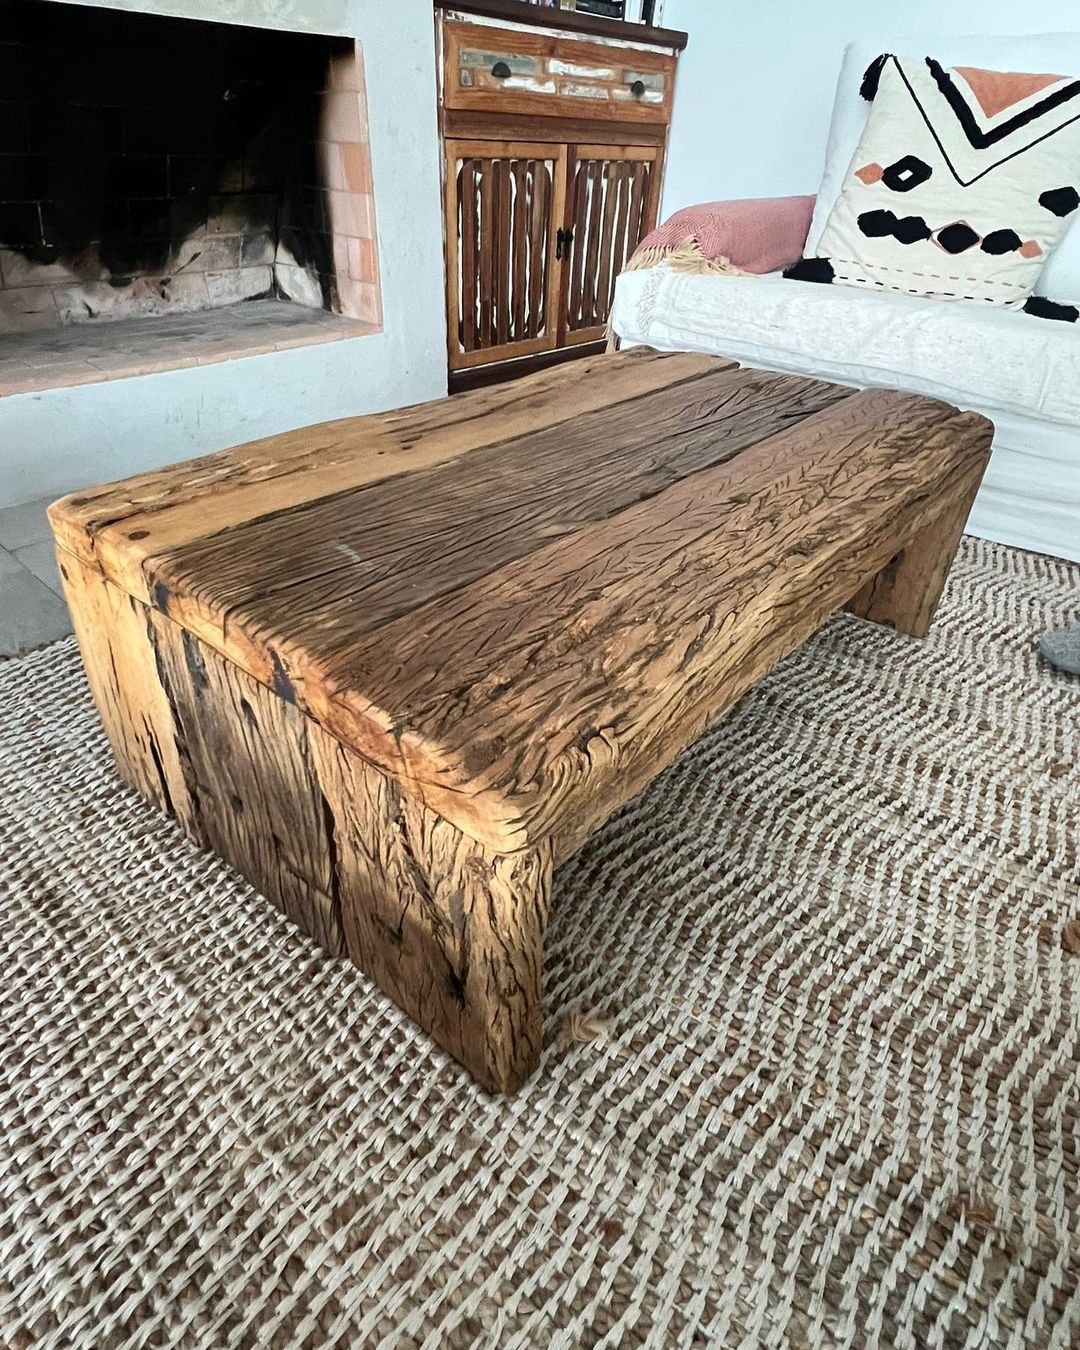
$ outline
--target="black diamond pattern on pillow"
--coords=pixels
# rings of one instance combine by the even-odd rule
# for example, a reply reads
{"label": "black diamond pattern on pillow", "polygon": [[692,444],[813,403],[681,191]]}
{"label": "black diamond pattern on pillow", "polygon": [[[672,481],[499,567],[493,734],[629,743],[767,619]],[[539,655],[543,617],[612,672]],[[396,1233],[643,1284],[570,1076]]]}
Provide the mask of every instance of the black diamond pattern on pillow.
{"label": "black diamond pattern on pillow", "polygon": [[982,239],[981,248],[986,254],[999,255],[1014,251],[1021,246],[1022,240],[1016,232],[1010,229],[999,229],[989,233]]}
{"label": "black diamond pattern on pillow", "polygon": [[937,241],[945,251],[951,254],[959,254],[970,248],[980,240],[977,232],[964,222],[956,222],[941,229],[937,235]]}
{"label": "black diamond pattern on pillow", "polygon": [[1080,194],[1072,185],[1045,191],[1038,198],[1040,204],[1057,216],[1063,217],[1075,210],[1080,203]]}
{"label": "black diamond pattern on pillow", "polygon": [[884,170],[882,180],[887,187],[898,192],[906,192],[926,182],[932,175],[932,168],[915,155],[908,154]]}
{"label": "black diamond pattern on pillow", "polygon": [[863,234],[869,237],[882,237],[892,234],[897,218],[893,212],[881,208],[860,214],[858,218],[858,225]]}
{"label": "black diamond pattern on pillow", "polygon": [[893,232],[898,241],[904,244],[912,244],[927,239],[931,236],[932,231],[922,217],[910,215],[901,218],[897,221]]}
{"label": "black diamond pattern on pillow", "polygon": [[858,218],[858,225],[863,234],[869,237],[883,237],[891,235],[903,244],[911,244],[930,238],[932,231],[920,216],[909,216],[898,218],[892,211],[881,209],[861,213]]}

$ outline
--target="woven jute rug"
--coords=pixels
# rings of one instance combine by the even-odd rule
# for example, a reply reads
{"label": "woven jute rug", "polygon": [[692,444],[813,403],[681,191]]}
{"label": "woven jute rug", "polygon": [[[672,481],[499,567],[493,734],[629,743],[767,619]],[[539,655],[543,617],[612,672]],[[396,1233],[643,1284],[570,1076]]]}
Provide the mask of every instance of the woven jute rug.
{"label": "woven jute rug", "polygon": [[1080,1338],[1080,1017],[1080,956],[1070,953],[1080,917],[1080,681],[1051,672],[1033,652],[1033,638],[1080,609],[1080,567],[966,540],[930,639],[921,644],[842,615],[786,662],[561,872],[548,953],[549,1044],[538,1077],[513,1100],[487,1098],[349,964],[323,956],[259,896],[116,782],[71,642],[0,666],[0,818],[3,1051],[0,1116],[0,1344],[8,1348],[276,1347],[1075,1346]]}

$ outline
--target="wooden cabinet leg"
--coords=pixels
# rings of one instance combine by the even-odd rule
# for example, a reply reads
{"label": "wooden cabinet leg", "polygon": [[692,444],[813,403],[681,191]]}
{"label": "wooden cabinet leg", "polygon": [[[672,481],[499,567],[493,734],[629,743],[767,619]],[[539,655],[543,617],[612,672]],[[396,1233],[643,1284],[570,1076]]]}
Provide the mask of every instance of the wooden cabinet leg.
{"label": "wooden cabinet leg", "polygon": [[956,495],[930,524],[922,529],[887,565],[858,591],[845,608],[860,617],[886,625],[913,637],[926,637],[962,535],[980,479]]}
{"label": "wooden cabinet leg", "polygon": [[551,846],[498,856],[404,794],[399,786],[327,736],[316,733],[312,744],[318,777],[335,822],[338,886],[348,956],[484,1086],[495,1092],[514,1092],[536,1069],[542,1045],[542,977],[543,935],[548,915],[552,867]]}

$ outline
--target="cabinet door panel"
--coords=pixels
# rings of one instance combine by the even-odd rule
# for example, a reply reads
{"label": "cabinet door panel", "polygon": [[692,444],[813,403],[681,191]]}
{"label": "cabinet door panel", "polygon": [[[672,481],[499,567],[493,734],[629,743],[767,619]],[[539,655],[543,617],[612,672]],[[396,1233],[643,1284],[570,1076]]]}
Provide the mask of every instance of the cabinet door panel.
{"label": "cabinet door panel", "polygon": [[556,228],[560,222],[565,194],[567,147],[539,143],[446,141],[446,207],[449,362],[451,370],[555,348],[559,335],[557,309],[561,286],[561,263],[556,257]]}
{"label": "cabinet door panel", "polygon": [[643,237],[654,227],[657,211],[660,174],[660,149],[582,145],[575,148],[569,170],[566,227],[574,233],[566,270],[560,346],[593,341],[604,335],[617,276]]}

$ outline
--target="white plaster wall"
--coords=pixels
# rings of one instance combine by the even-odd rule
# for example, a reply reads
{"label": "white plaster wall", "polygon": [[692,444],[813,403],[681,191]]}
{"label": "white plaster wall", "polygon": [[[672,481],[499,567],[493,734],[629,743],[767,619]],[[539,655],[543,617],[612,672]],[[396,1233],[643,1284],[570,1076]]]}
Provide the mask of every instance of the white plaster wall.
{"label": "white plaster wall", "polygon": [[816,192],[820,179],[835,83],[844,46],[852,40],[873,40],[878,35],[938,33],[1014,34],[1080,30],[1080,6],[1076,0],[1044,0],[1037,6],[1017,5],[1015,0],[907,0],[902,7],[879,4],[874,0],[760,0],[730,5],[723,0],[665,0],[662,23],[689,32],[689,46],[681,56],[663,206],[665,215],[684,205],[729,198]]}
{"label": "white plaster wall", "polygon": [[81,0],[98,6],[357,37],[364,45],[385,330],[380,334],[190,369],[0,398],[0,506],[62,493],[302,425],[436,398],[446,393],[446,345],[432,0]]}

